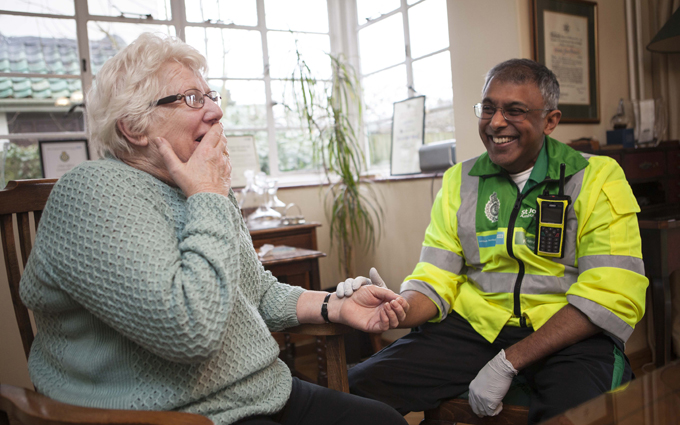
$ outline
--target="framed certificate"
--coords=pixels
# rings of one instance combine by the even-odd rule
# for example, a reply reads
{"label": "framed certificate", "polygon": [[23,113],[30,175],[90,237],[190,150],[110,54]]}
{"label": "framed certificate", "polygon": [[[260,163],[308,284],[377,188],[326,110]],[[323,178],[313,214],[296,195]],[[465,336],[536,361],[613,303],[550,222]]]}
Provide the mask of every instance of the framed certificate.
{"label": "framed certificate", "polygon": [[600,123],[597,38],[597,3],[581,0],[533,0],[533,22],[534,60],[545,65],[555,73],[560,85],[560,93],[559,108],[562,112],[561,122],[572,123]]}
{"label": "framed certificate", "polygon": [[227,145],[229,152],[232,169],[231,177],[232,187],[243,187],[247,184],[244,172],[250,168],[256,175],[260,170],[259,159],[257,154],[254,135],[241,135],[239,136],[227,136]]}
{"label": "framed certificate", "polygon": [[88,144],[86,139],[72,139],[70,140],[39,140],[39,152],[41,163],[42,173],[44,178],[59,178],[64,174],[81,163],[90,159],[89,153]]}
{"label": "framed certificate", "polygon": [[391,175],[397,175],[416,174],[421,172],[419,162],[419,148],[424,144],[425,112],[425,96],[418,96],[394,103],[392,130],[391,153]]}

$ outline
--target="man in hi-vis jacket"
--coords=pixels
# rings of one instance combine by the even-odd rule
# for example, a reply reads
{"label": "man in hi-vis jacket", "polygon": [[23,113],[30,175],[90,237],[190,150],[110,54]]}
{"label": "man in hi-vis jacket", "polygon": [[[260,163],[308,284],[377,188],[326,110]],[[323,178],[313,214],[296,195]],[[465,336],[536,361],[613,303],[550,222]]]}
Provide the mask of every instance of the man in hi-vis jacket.
{"label": "man in hi-vis jacket", "polygon": [[[488,71],[480,102],[474,108],[486,153],[448,169],[434,204],[418,264],[401,285],[401,294],[411,305],[402,326],[416,329],[350,371],[350,392],[385,402],[403,413],[434,408],[444,399],[455,397],[468,390],[472,409],[481,416],[498,414],[513,377],[520,374],[531,388],[530,423],[545,420],[630,380],[632,372],[623,346],[644,313],[646,285],[637,217],[638,205],[619,165],[612,158],[582,154],[549,137],[559,122],[559,85],[553,72],[534,61],[513,58]],[[338,293],[348,297],[355,286],[368,282],[364,277],[339,284]],[[379,284],[380,278],[373,269],[371,280]]]}

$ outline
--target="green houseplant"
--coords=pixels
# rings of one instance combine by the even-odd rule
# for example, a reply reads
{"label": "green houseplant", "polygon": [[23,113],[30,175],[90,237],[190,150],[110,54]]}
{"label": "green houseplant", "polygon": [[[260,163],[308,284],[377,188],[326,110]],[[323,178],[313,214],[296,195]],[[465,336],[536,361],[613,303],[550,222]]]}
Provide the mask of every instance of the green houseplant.
{"label": "green houseplant", "polygon": [[353,68],[340,56],[329,55],[332,71],[331,81],[321,81],[316,79],[301,55],[297,50],[297,65],[292,77],[295,106],[307,136],[312,141],[314,162],[321,167],[330,185],[324,194],[325,209],[330,225],[331,247],[337,242],[341,269],[346,277],[356,276],[354,268],[354,254],[357,246],[361,246],[367,251],[372,249],[381,236],[384,212],[371,182],[361,177],[361,173],[366,169],[366,161],[356,130],[361,127],[362,112],[359,81]]}

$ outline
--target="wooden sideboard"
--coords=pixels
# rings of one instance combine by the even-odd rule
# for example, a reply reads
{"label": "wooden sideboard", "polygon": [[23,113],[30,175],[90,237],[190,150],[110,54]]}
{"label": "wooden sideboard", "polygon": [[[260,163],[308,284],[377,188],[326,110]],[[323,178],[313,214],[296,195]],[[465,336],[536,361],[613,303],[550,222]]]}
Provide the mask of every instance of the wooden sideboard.
{"label": "wooden sideboard", "polygon": [[573,146],[577,149],[594,154],[610,156],[621,165],[642,211],[638,214],[646,276],[650,279],[649,295],[652,302],[652,310],[656,356],[654,360],[657,367],[662,366],[671,360],[671,316],[670,275],[674,270],[680,270],[680,141],[663,142],[657,147],[631,148],[613,148],[609,145],[597,150]]}

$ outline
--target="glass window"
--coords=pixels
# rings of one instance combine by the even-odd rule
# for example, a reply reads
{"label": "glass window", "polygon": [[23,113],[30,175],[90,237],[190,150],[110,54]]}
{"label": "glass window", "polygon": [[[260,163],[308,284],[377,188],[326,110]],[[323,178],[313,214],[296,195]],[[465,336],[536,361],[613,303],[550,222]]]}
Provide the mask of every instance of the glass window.
{"label": "glass window", "polygon": [[253,129],[258,128],[263,129],[267,129],[267,114],[264,81],[230,80],[208,80],[209,86],[222,94],[222,106],[224,113],[223,122],[227,131],[239,129]]}
{"label": "glass window", "polygon": [[413,62],[413,69],[414,87],[418,93],[426,95],[426,108],[432,108],[438,107],[446,105],[452,107],[452,79],[450,57],[449,51],[446,51],[441,53],[419,60]]}
{"label": "glass window", "polygon": [[205,22],[231,24],[250,26],[257,26],[257,15],[256,0],[195,0],[187,2],[185,6],[187,22]]}
{"label": "glass window", "polygon": [[171,18],[171,11],[170,0],[88,0],[88,7],[90,15],[117,16],[131,18],[146,18],[150,16],[154,19],[163,20],[167,20]]}
{"label": "glass window", "polygon": [[406,70],[404,65],[401,65],[363,78],[362,83],[362,87],[364,95],[365,111],[365,120],[369,122],[384,119],[391,119],[393,111],[393,103],[408,98],[408,93],[406,83]]}
{"label": "glass window", "polygon": [[186,27],[186,42],[194,47],[207,58],[209,71],[207,76],[218,78],[263,78],[263,61],[261,35],[258,31],[196,27]]}
{"label": "glass window", "polygon": [[313,169],[313,146],[308,135],[304,130],[293,129],[281,130],[276,131],[276,138],[278,149],[278,165],[279,171],[284,172],[307,170]]}
{"label": "glass window", "polygon": [[309,67],[314,77],[324,79],[330,78],[331,74],[331,70],[330,59],[327,54],[330,53],[330,39],[328,35],[324,35],[297,33],[270,31],[268,34],[268,46],[270,70],[270,74],[272,78],[290,78],[296,68],[297,60],[296,51],[299,52]]}
{"label": "glass window", "polygon": [[[76,27],[75,20],[42,18],[7,15],[0,15],[0,27],[2,31],[0,38],[0,72],[51,74],[66,74],[79,75],[80,71],[76,37]],[[26,97],[32,94],[28,89],[32,82],[14,79],[12,83],[21,83],[13,88],[16,97]],[[7,90],[8,81],[6,79],[0,86]]]}
{"label": "glass window", "polygon": [[404,61],[405,57],[404,42],[404,34],[402,16],[400,12],[386,19],[369,26],[359,31],[359,45],[362,73],[367,74]]}
{"label": "glass window", "polygon": [[446,4],[445,0],[428,0],[414,6],[409,9],[409,31],[411,47],[411,54],[413,58],[417,58],[432,52],[449,47],[448,22]]}
{"label": "glass window", "polygon": [[357,10],[358,24],[361,25],[371,20],[375,19],[400,7],[400,0],[357,0]]}
{"label": "glass window", "polygon": [[73,16],[75,13],[74,4],[74,0],[42,0],[20,1],[8,1],[3,2],[1,9],[11,11],[35,13],[40,13],[58,15],[69,15]]}
{"label": "glass window", "polygon": [[320,0],[265,0],[265,4],[266,24],[268,29],[282,30],[287,31],[298,31],[328,33],[328,14],[326,1]]}
{"label": "glass window", "polygon": [[106,60],[112,57],[120,50],[135,40],[138,36],[144,32],[154,32],[174,36],[175,32],[174,26],[124,23],[114,22],[104,22],[92,21],[88,23],[88,32],[90,49],[92,73],[96,74]]}

